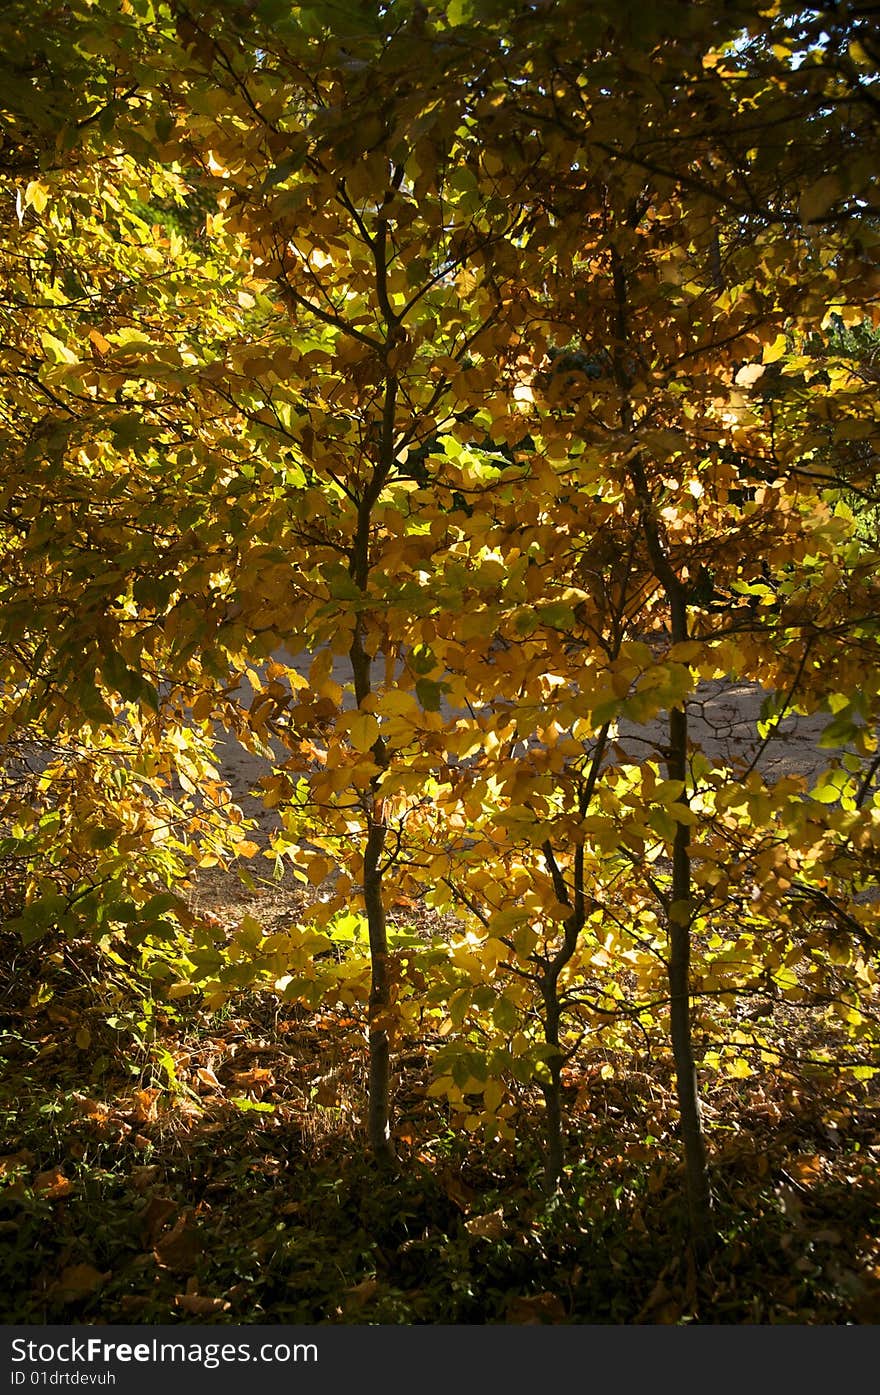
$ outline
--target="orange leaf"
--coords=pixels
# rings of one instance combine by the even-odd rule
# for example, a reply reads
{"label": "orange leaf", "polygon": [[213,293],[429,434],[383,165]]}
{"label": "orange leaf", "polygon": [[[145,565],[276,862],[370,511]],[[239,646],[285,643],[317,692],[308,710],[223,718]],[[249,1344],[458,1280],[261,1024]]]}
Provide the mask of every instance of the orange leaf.
{"label": "orange leaf", "polygon": [[823,1169],[823,1159],[817,1155],[796,1157],[789,1163],[787,1169],[797,1181],[805,1185],[812,1185],[821,1177]]}
{"label": "orange leaf", "polygon": [[91,329],[89,333],[89,338],[96,351],[99,356],[103,356],[111,350],[112,346],[110,342],[96,329]]}
{"label": "orange leaf", "polygon": [[135,1102],[129,1116],[136,1122],[140,1123],[147,1122],[156,1118],[158,1106],[157,1101],[160,1092],[156,1087],[134,1091],[134,1098]]}
{"label": "orange leaf", "polygon": [[78,1110],[88,1118],[102,1121],[106,1119],[109,1114],[109,1105],[87,1096],[79,1095],[75,1097]]}
{"label": "orange leaf", "polygon": [[52,1200],[59,1199],[70,1195],[74,1189],[71,1181],[65,1177],[60,1168],[54,1168],[38,1174],[34,1181],[33,1187],[34,1191]]}

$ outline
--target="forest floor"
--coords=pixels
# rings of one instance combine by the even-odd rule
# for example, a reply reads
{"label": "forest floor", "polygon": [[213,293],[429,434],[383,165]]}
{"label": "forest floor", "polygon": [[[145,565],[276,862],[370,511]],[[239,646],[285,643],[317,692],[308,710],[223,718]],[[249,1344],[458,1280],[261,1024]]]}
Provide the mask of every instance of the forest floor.
{"label": "forest floor", "polygon": [[430,1040],[401,1044],[395,1090],[397,1169],[378,1172],[362,1152],[364,1023],[358,1011],[308,1013],[257,995],[211,1016],[190,1005],[156,1012],[150,1045],[128,997],[125,970],[59,946],[47,971],[34,949],[16,951],[5,991],[3,1054],[8,1062],[0,1089],[0,1287],[3,1322],[268,1323],[880,1323],[880,1147],[878,1086],[823,1073],[758,1072],[745,1081],[716,1076],[705,1081],[705,1107],[720,1242],[703,1272],[696,1273],[684,1241],[681,1168],[669,1071],[661,1060],[610,1059],[571,1069],[566,1080],[570,1163],[563,1195],[549,1201],[541,1195],[540,1101],[525,1090],[519,1102],[516,1145],[486,1143],[451,1128],[444,1104],[427,1096]]}
{"label": "forest floor", "polygon": [[[87,945],[43,942],[28,949],[9,943],[0,990],[0,1054],[6,1061],[0,1095],[0,1321],[36,1323],[880,1323],[880,1083],[831,1071],[759,1068],[745,1080],[716,1075],[703,1082],[719,1241],[699,1274],[685,1245],[681,1166],[669,1063],[653,1058],[573,1062],[564,1083],[570,1126],[565,1191],[549,1200],[541,1190],[541,1096],[523,1088],[517,1102],[517,1144],[491,1144],[452,1128],[445,1103],[429,1096],[431,1038],[400,1043],[395,1084],[396,1169],[376,1170],[361,1145],[366,1024],[359,1009],[309,1011],[254,993],[211,1015],[187,998],[173,1005],[140,996],[128,967]],[[295,919],[304,892],[294,880],[245,887],[233,870],[201,872],[193,899],[232,926],[249,912],[270,927]],[[796,726],[764,754],[780,761],[775,773],[817,771],[832,753],[816,750],[816,729]],[[707,713],[719,742],[755,716],[760,694],[707,693]],[[248,753],[231,748],[223,768],[245,806],[256,772]],[[798,1055],[797,1024],[768,1022]]]}

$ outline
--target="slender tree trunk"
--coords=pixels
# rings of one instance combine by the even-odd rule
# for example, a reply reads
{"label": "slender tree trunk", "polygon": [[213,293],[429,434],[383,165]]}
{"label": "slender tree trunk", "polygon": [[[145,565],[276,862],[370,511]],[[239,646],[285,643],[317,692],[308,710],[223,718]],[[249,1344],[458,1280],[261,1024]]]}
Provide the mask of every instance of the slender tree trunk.
{"label": "slender tree trunk", "polygon": [[[670,1029],[685,1159],[686,1189],[691,1236],[696,1254],[701,1257],[710,1250],[714,1234],[707,1156],[700,1107],[697,1073],[693,1050],[690,1004],[690,970],[692,895],[688,824],[678,821],[673,846],[672,895],[668,920],[669,950],[667,969],[670,992]],[[667,771],[670,779],[682,782],[681,802],[687,804],[687,763],[688,717],[685,706],[670,711]],[[677,643],[676,630],[687,636],[687,616],[683,597],[678,597],[673,607],[673,640]]]}
{"label": "slender tree trunk", "polygon": [[[370,788],[366,802],[367,829],[363,866],[363,893],[370,951],[371,979],[368,1009],[368,1141],[371,1152],[379,1159],[390,1160],[393,1156],[390,1132],[390,1046],[388,1021],[391,1004],[387,935],[382,880],[382,860],[387,836],[382,798],[375,788]],[[355,628],[350,654],[357,702],[359,707],[371,690],[371,659],[363,646],[363,621],[359,619]],[[386,757],[381,738],[376,743],[381,749],[373,752],[378,764],[384,768]]]}
{"label": "slender tree trunk", "polygon": [[544,1183],[546,1194],[551,1195],[558,1191],[564,1163],[564,1149],[561,1083],[562,1053],[560,1049],[560,1008],[558,999],[556,977],[553,982],[544,984],[544,1032],[546,1044],[554,1048],[554,1054],[547,1063],[551,1079],[541,1084],[545,1105],[545,1166]]}
{"label": "slender tree trunk", "polygon": [[[372,779],[366,801],[367,835],[364,851],[363,893],[370,951],[371,979],[368,1009],[368,1144],[375,1159],[388,1163],[395,1157],[391,1137],[390,1021],[392,1004],[382,866],[387,828],[379,780],[388,766],[387,748],[380,734],[370,752],[380,772]],[[387,226],[384,203],[377,221],[375,236],[366,239],[374,260],[376,293],[387,331],[383,351],[385,370],[381,421],[378,426],[377,448],[372,475],[359,498],[356,534],[350,557],[350,574],[363,595],[367,597],[370,572],[370,537],[373,509],[395,464],[395,423],[399,383],[387,360],[400,334],[400,320],[390,304],[387,282]],[[364,646],[365,624],[363,611],[357,617],[349,653],[353,674],[356,701],[359,709],[372,693],[372,658]],[[391,181],[394,189],[399,188],[405,173],[401,165]]]}
{"label": "slender tree trunk", "polygon": [[393,1154],[390,1133],[390,1043],[387,1018],[390,1008],[390,989],[387,936],[383,899],[380,862],[385,842],[385,828],[380,809],[381,801],[374,799],[365,852],[363,888],[371,957],[371,983],[368,1009],[369,1015],[368,1140],[371,1151],[379,1158],[390,1158]]}
{"label": "slender tree trunk", "polygon": [[[685,1160],[686,1192],[691,1239],[696,1258],[702,1258],[710,1251],[715,1235],[705,1139],[702,1125],[696,1064],[694,1056],[690,1004],[690,958],[693,909],[688,824],[678,820],[674,837],[671,897],[667,918],[668,944],[667,974],[670,992],[670,1031]],[[657,517],[641,454],[637,451],[630,460],[629,470],[639,510],[640,523],[652,569],[669,605],[671,637],[674,645],[689,639],[687,591],[670,559]],[[620,416],[623,429],[633,431],[634,421],[629,394],[631,381],[625,358],[628,335],[627,286],[625,270],[619,255],[612,249],[612,266],[616,311],[617,348],[615,354],[615,377],[622,396]],[[688,718],[685,706],[669,711],[667,771],[670,779],[681,782],[680,802],[687,805],[687,768]]]}
{"label": "slender tree trunk", "polygon": [[[394,1155],[391,1139],[390,1068],[390,1044],[389,1027],[391,1000],[387,931],[384,902],[382,861],[386,842],[386,818],[377,774],[372,780],[364,802],[367,825],[363,867],[363,893],[370,951],[371,980],[368,1007],[368,1145],[376,1160],[390,1162]],[[387,466],[381,459],[359,503],[357,529],[351,555],[350,572],[362,593],[367,594],[370,567],[369,548],[372,511],[388,472]],[[372,658],[365,646],[365,623],[362,613],[357,617],[349,652],[357,704],[360,708],[372,692]],[[380,773],[387,768],[388,758],[384,741],[378,736],[371,753]],[[390,380],[386,387],[386,420],[393,417],[396,383]]]}
{"label": "slender tree trunk", "polygon": [[[690,967],[692,907],[689,824],[677,819],[673,842],[671,896],[667,918],[668,948],[667,973],[670,991],[670,1031],[685,1160],[686,1190],[691,1238],[696,1256],[702,1258],[710,1251],[714,1237],[707,1157],[701,1114],[696,1066],[693,1049],[690,1001]],[[675,645],[689,639],[686,590],[669,561],[657,527],[641,459],[636,457],[631,466],[634,485],[639,499],[648,550],[670,607],[671,637]],[[687,775],[688,715],[685,706],[669,711],[667,770],[669,779],[681,783],[680,803],[688,804]]]}

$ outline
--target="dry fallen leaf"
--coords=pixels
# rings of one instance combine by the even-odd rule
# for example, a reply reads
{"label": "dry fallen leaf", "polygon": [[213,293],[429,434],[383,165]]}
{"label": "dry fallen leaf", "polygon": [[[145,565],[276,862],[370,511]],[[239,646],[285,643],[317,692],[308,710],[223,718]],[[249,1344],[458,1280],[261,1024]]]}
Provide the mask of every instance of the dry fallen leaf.
{"label": "dry fallen leaf", "polygon": [[230,1303],[222,1298],[213,1298],[193,1293],[176,1294],[174,1301],[175,1305],[187,1313],[196,1316],[207,1315],[219,1311],[227,1311],[232,1307]]}
{"label": "dry fallen leaf", "polygon": [[0,1157],[0,1178],[22,1167],[30,1168],[35,1160],[35,1155],[27,1149],[23,1149],[15,1153]]}
{"label": "dry fallen leaf", "polygon": [[494,1212],[475,1217],[465,1222],[465,1230],[474,1237],[489,1240],[501,1240],[507,1232],[508,1226],[504,1220],[503,1209],[499,1208]]}
{"label": "dry fallen leaf", "polygon": [[255,1084],[274,1083],[274,1076],[269,1068],[255,1067],[250,1070],[235,1072],[233,1077],[236,1084],[242,1086],[251,1086]]}
{"label": "dry fallen leaf", "polygon": [[204,1106],[196,1100],[183,1098],[178,1101],[176,1106],[176,1110],[178,1117],[190,1119],[202,1118]]}
{"label": "dry fallen leaf", "polygon": [[110,1276],[109,1271],[103,1273],[90,1264],[84,1263],[62,1269],[61,1275],[50,1287],[49,1292],[51,1296],[65,1303],[76,1302],[88,1297],[102,1287]]}
{"label": "dry fallen leaf", "polygon": [[510,1300],[506,1313],[506,1322],[529,1325],[547,1323],[559,1323],[564,1321],[567,1315],[563,1302],[557,1295],[549,1292],[543,1292],[538,1295],[515,1297]]}
{"label": "dry fallen leaf", "polygon": [[444,1170],[440,1176],[440,1181],[447,1196],[466,1214],[472,1210],[478,1199],[478,1193],[472,1188],[466,1185],[456,1174]]}
{"label": "dry fallen leaf", "polygon": [[269,1088],[275,1084],[275,1076],[269,1069],[256,1067],[248,1071],[236,1072],[234,1076],[235,1085],[246,1089],[256,1100],[260,1100]]}
{"label": "dry fallen leaf", "polygon": [[102,1121],[106,1119],[110,1111],[107,1104],[85,1095],[77,1094],[75,1098],[77,1109],[88,1118]]}
{"label": "dry fallen leaf", "polygon": [[640,1324],[646,1323],[666,1325],[678,1322],[682,1311],[679,1296],[666,1284],[666,1270],[658,1278],[646,1301],[635,1320]]}
{"label": "dry fallen leaf", "polygon": [[61,1199],[70,1195],[73,1191],[73,1183],[65,1177],[60,1168],[56,1167],[38,1174],[34,1181],[33,1186],[34,1191],[51,1200]]}
{"label": "dry fallen leaf", "polygon": [[155,1181],[159,1174],[160,1170],[159,1165],[142,1165],[132,1169],[130,1176],[131,1183],[134,1188],[139,1191],[144,1191]]}
{"label": "dry fallen leaf", "polygon": [[157,1087],[134,1091],[133,1104],[130,1112],[130,1117],[134,1122],[141,1123],[148,1122],[156,1118],[158,1110],[158,1098],[161,1092]]}
{"label": "dry fallen leaf", "polygon": [[140,1313],[149,1306],[153,1300],[151,1295],[124,1294],[120,1296],[118,1300],[120,1311],[127,1314],[136,1314]]}
{"label": "dry fallen leaf", "polygon": [[175,1272],[190,1273],[194,1271],[203,1252],[203,1243],[200,1229],[192,1214],[187,1212],[180,1217],[172,1230],[155,1245],[154,1254],[159,1264]]}
{"label": "dry fallen leaf", "polygon": [[379,1281],[375,1278],[366,1278],[356,1285],[346,1289],[344,1302],[346,1310],[353,1308],[359,1308],[363,1306],[373,1297],[380,1287]]}
{"label": "dry fallen leaf", "polygon": [[340,1096],[340,1083],[334,1075],[323,1075],[313,1085],[313,1099],[316,1104],[326,1107],[334,1106],[338,1104]]}
{"label": "dry fallen leaf", "polygon": [[208,1087],[215,1090],[221,1090],[222,1086],[215,1074],[210,1068],[199,1068],[196,1072],[196,1076],[199,1082]]}
{"label": "dry fallen leaf", "polygon": [[178,1204],[170,1198],[154,1195],[150,1199],[140,1216],[141,1230],[144,1244],[149,1247],[154,1246],[161,1232],[178,1210]]}
{"label": "dry fallen leaf", "polygon": [[823,1170],[823,1160],[821,1156],[815,1155],[803,1155],[791,1159],[787,1165],[787,1171],[800,1183],[809,1186],[816,1182],[821,1177]]}

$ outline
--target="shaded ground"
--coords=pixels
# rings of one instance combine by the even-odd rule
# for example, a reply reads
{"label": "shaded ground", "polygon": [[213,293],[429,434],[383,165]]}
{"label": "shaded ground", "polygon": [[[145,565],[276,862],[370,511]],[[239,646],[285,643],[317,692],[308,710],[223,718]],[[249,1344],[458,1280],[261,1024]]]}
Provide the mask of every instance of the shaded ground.
{"label": "shaded ground", "polygon": [[721,1242],[704,1274],[697,1276],[683,1249],[682,1185],[668,1073],[661,1062],[626,1060],[619,1073],[581,1067],[567,1078],[573,1165],[564,1198],[549,1205],[540,1198],[537,1101],[523,1092],[517,1146],[486,1145],[450,1130],[443,1105],[425,1097],[430,1042],[415,1042],[403,1051],[396,1092],[399,1171],[379,1174],[362,1157],[357,1131],[363,1069],[363,1024],[349,1014],[308,1015],[258,998],[213,1018],[161,1008],[153,1048],[138,1053],[135,1028],[107,1023],[115,981],[82,951],[59,954],[36,992],[35,952],[20,953],[5,984],[3,1053],[9,1063],[0,1092],[0,1287],[3,1322],[230,1322],[873,1323],[880,1320],[878,1101],[869,1084],[845,1084],[830,1077],[756,1076],[746,1082],[714,1079],[706,1105]]}

